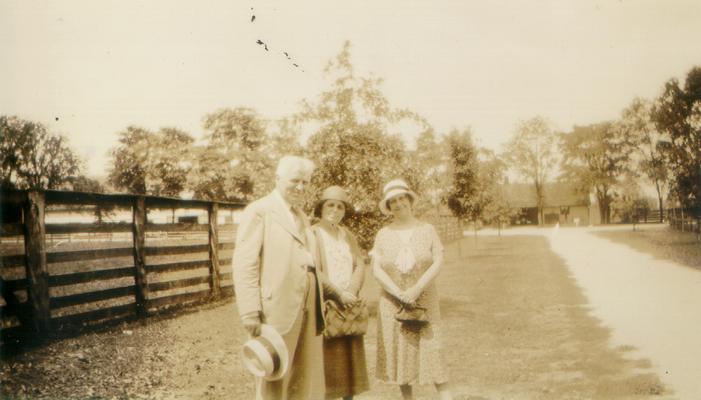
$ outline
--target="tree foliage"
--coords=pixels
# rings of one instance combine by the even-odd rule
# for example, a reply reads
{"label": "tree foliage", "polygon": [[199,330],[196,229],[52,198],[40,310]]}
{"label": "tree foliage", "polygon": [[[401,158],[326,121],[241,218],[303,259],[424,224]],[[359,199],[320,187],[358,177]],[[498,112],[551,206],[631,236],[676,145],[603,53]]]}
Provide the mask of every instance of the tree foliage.
{"label": "tree foliage", "polygon": [[175,128],[162,128],[156,134],[140,127],[130,126],[124,131],[120,132],[119,145],[111,151],[112,163],[109,175],[109,180],[115,188],[136,194],[145,194],[176,197],[186,188],[187,175],[191,166],[190,151],[194,139],[188,134]]}
{"label": "tree foliage", "polygon": [[624,174],[617,187],[616,193],[614,193],[612,205],[612,213],[621,223],[636,223],[646,221],[650,210],[649,202],[642,192],[640,185],[631,172]]}
{"label": "tree foliage", "polygon": [[545,202],[545,185],[559,158],[557,151],[557,136],[550,122],[543,117],[539,116],[523,121],[518,124],[515,134],[507,144],[505,155],[510,164],[520,176],[534,184],[536,195],[536,203],[538,208],[539,224],[544,223],[543,210]]}
{"label": "tree foliage", "polygon": [[501,229],[502,225],[509,221],[516,211],[511,207],[505,192],[507,166],[505,160],[490,150],[480,148],[479,153],[480,159],[478,169],[478,201],[481,205],[482,212],[480,216],[485,223],[489,223],[496,224],[498,229]]}
{"label": "tree foliage", "polygon": [[205,138],[207,143],[195,151],[195,164],[190,177],[191,187],[196,198],[204,199],[234,201],[250,201],[262,195],[273,188],[274,162],[265,151],[265,144],[268,139],[266,132],[266,124],[254,110],[249,108],[240,107],[231,109],[222,109],[207,115],[204,119]]}
{"label": "tree foliage", "polygon": [[685,85],[681,88],[678,81],[674,79],[669,80],[665,85],[663,92],[654,105],[652,113],[652,118],[658,130],[666,136],[659,145],[673,173],[672,184],[674,193],[684,207],[701,206],[701,67],[694,67],[687,75]]}
{"label": "tree foliage", "polygon": [[416,149],[408,153],[408,162],[412,171],[416,171],[414,175],[417,181],[417,186],[422,188],[422,192],[426,201],[419,204],[416,211],[419,215],[433,211],[438,213],[440,206],[446,204],[446,199],[448,194],[447,190],[450,186],[451,182],[451,177],[447,172],[449,160],[446,144],[443,138],[437,136],[433,129],[429,126],[420,132],[416,142]]}
{"label": "tree foliage", "polygon": [[269,155],[270,159],[274,161],[278,160],[285,155],[289,155],[304,156],[305,150],[300,143],[301,133],[300,123],[291,117],[275,120],[273,125],[275,130],[268,132],[268,139],[265,144],[264,151]]}
{"label": "tree foliage", "polygon": [[11,116],[0,116],[0,165],[2,176],[2,186],[7,188],[30,189],[57,189],[79,175],[80,169],[80,160],[70,148],[65,137],[47,132],[45,125]]}
{"label": "tree foliage", "polygon": [[369,248],[377,231],[386,219],[379,212],[377,202],[382,196],[382,185],[393,178],[403,177],[418,191],[416,175],[407,163],[405,157],[405,147],[399,136],[390,132],[397,123],[403,120],[416,120],[415,114],[405,110],[394,110],[380,89],[381,79],[355,77],[350,57],[350,43],[347,42],[340,53],[327,64],[326,75],[334,81],[329,89],[321,93],[315,101],[304,101],[302,111],[295,117],[298,124],[312,125],[316,128],[309,138],[307,145],[307,156],[315,162],[316,168],[312,180],[312,198],[317,199],[323,189],[331,185],[340,185],[346,189],[358,212],[346,222],[357,234],[362,247]]}
{"label": "tree foliage", "polygon": [[563,156],[563,177],[574,183],[576,188],[583,193],[589,193],[594,192],[597,198],[600,213],[603,223],[610,223],[611,218],[611,204],[614,199],[614,188],[629,168],[629,144],[620,125],[611,121],[585,126],[575,126],[572,132],[561,136],[562,140],[561,145]]}
{"label": "tree foliage", "polygon": [[653,102],[637,97],[622,113],[622,127],[627,138],[635,152],[635,160],[633,170],[639,170],[646,176],[655,187],[657,194],[660,219],[664,216],[664,205],[663,200],[667,191],[670,172],[661,144],[667,137],[658,131],[652,118]]}
{"label": "tree foliage", "polygon": [[119,190],[124,190],[130,193],[139,194],[147,194],[147,175],[148,171],[151,167],[152,160],[149,156],[155,144],[155,139],[154,134],[145,129],[134,126],[130,126],[124,131],[120,132],[119,145],[111,151],[112,163],[111,169],[109,173],[109,180],[114,187]]}
{"label": "tree foliage", "polygon": [[483,204],[479,199],[479,184],[477,150],[472,140],[471,132],[467,130],[463,131],[453,130],[446,136],[446,141],[449,157],[448,173],[452,180],[447,196],[447,204],[454,216],[460,219],[469,219],[475,221],[481,215]]}

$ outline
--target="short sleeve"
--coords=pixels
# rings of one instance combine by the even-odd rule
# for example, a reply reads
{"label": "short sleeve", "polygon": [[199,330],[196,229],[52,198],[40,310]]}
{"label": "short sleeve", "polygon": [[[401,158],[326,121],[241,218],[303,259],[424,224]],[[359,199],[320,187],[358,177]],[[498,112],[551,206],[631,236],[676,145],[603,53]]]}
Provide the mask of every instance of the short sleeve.
{"label": "short sleeve", "polygon": [[444,251],[444,248],[440,238],[434,226],[430,224],[429,224],[431,235],[431,239],[432,243],[431,247],[433,256],[439,255],[442,256]]}
{"label": "short sleeve", "polygon": [[372,249],[368,252],[368,255],[373,258],[380,257],[382,256],[382,249],[380,244],[383,231],[383,229],[380,229],[376,235],[373,245]]}

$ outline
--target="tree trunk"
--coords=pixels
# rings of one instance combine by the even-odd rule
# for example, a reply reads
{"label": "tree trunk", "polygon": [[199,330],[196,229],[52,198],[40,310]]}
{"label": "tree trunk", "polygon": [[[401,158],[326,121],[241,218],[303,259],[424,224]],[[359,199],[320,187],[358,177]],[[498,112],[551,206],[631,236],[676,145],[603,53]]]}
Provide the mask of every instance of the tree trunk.
{"label": "tree trunk", "polygon": [[656,180],[655,182],[658,199],[659,215],[659,222],[662,223],[664,219],[664,215],[663,202],[659,181]]}
{"label": "tree trunk", "polygon": [[[701,240],[701,166],[699,166],[698,176],[699,180],[697,188],[696,206],[697,220],[697,232],[696,237],[697,241]],[[701,156],[701,151],[696,155]]]}
{"label": "tree trunk", "polygon": [[600,215],[601,223],[604,224],[608,224],[609,222],[606,214],[607,206],[604,201],[600,198],[598,200],[598,206]]}
{"label": "tree trunk", "polygon": [[543,183],[537,179],[534,181],[535,186],[536,196],[536,201],[538,212],[538,225],[540,226],[544,225],[544,212],[543,210],[544,206]]}

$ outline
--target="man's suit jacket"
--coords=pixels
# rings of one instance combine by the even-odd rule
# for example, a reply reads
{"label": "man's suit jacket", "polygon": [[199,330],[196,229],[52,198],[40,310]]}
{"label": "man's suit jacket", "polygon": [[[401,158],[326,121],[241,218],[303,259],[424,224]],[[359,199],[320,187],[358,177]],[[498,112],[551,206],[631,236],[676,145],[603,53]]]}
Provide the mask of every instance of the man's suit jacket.
{"label": "man's suit jacket", "polygon": [[[281,334],[287,334],[303,308],[308,278],[307,274],[308,254],[315,254],[314,238],[310,231],[308,217],[299,214],[305,226],[302,232],[290,218],[289,211],[284,208],[282,203],[273,192],[249,204],[244,211],[238,228],[233,258],[233,274],[236,302],[240,316],[257,310],[262,313],[263,322],[272,325]],[[317,334],[323,330],[323,315],[321,308],[323,297],[319,279],[317,279]]]}

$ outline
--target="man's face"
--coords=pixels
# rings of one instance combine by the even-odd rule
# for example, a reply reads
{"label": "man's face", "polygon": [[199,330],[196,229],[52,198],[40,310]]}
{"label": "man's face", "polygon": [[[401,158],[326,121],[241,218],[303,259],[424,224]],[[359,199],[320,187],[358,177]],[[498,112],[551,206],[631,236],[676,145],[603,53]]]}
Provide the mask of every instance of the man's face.
{"label": "man's face", "polygon": [[310,177],[301,170],[297,170],[285,173],[284,173],[277,177],[276,188],[287,202],[291,205],[296,206],[301,206],[304,200],[306,189],[310,181]]}

